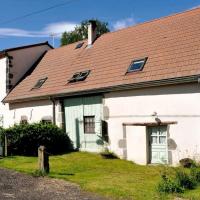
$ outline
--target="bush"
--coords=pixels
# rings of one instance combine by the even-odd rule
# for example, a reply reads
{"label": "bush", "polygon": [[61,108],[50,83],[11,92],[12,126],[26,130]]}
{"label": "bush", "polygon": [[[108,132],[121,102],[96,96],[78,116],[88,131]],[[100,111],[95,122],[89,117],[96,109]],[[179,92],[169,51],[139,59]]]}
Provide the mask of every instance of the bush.
{"label": "bush", "polygon": [[65,132],[61,129],[56,126],[56,125],[44,123],[36,123],[34,124],[25,124],[15,125],[12,127],[5,130],[3,135],[6,134],[8,143],[8,153],[14,155],[36,156],[37,154],[37,150],[40,145],[44,145],[46,147],[47,151],[51,153],[52,154],[58,154],[68,152],[73,149],[72,144],[69,138]]}
{"label": "bush", "polygon": [[182,193],[184,190],[183,189],[176,180],[173,179],[173,177],[171,177],[165,172],[161,174],[161,180],[159,184],[158,183],[158,188],[157,188],[159,193]]}
{"label": "bush", "polygon": [[188,174],[182,170],[177,170],[176,173],[176,180],[177,182],[182,188],[187,189],[194,189],[196,187],[197,183],[193,176],[192,176],[189,174]]}
{"label": "bush", "polygon": [[200,183],[200,168],[194,168],[196,167],[192,168],[191,169],[191,175],[194,179],[196,182]]}
{"label": "bush", "polygon": [[200,176],[200,169],[197,173],[197,171],[193,171],[193,174],[191,171],[187,173],[183,168],[177,168],[175,171],[175,173],[172,173],[166,170],[161,175],[161,180],[159,184],[158,183],[158,188],[157,188],[160,193],[180,193],[184,192],[185,189],[193,189],[196,187],[197,183],[197,178],[199,178]]}
{"label": "bush", "polygon": [[187,168],[195,167],[196,166],[195,161],[189,158],[183,158],[185,159],[181,159],[179,162],[182,167]]}

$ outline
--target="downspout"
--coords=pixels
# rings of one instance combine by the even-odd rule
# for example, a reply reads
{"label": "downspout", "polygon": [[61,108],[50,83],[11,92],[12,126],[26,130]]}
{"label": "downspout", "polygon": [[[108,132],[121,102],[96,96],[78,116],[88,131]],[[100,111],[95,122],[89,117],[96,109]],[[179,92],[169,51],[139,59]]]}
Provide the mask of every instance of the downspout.
{"label": "downspout", "polygon": [[52,108],[53,120],[53,124],[56,125],[56,116],[55,103],[55,99],[51,97],[49,97],[49,99],[52,103]]}
{"label": "downspout", "polygon": [[62,124],[62,128],[66,133],[65,119],[65,110],[64,101],[62,100],[60,100],[61,109],[61,113],[62,117],[61,115],[62,119],[61,120],[63,121],[61,122]]}

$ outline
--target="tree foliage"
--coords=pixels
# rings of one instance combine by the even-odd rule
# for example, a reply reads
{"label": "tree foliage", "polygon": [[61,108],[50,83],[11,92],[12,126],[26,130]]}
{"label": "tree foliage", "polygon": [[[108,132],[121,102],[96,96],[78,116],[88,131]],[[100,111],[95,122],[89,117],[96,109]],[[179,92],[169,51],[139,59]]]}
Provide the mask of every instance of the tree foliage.
{"label": "tree foliage", "polygon": [[[61,39],[61,46],[66,45],[79,41],[83,40],[87,38],[88,38],[88,28],[89,20],[85,20],[81,22],[81,24],[76,26],[74,31],[66,32],[63,33]],[[103,22],[99,20],[96,19],[97,29],[97,37],[105,33],[110,32],[109,27],[108,29],[108,24],[107,22]]]}

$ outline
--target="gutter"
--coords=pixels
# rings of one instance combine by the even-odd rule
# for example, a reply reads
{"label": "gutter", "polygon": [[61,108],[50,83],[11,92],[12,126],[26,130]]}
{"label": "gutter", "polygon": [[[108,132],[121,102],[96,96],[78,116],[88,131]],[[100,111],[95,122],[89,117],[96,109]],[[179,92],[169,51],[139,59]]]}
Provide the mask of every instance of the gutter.
{"label": "gutter", "polygon": [[[72,92],[65,92],[57,94],[52,94],[51,97],[55,98],[53,99],[58,99],[60,98],[76,96],[93,94],[102,93],[104,93],[116,91],[121,91],[126,90],[137,89],[153,87],[165,86],[178,84],[191,83],[200,83],[200,74],[196,75],[195,75],[180,77],[166,79],[158,80],[143,82],[127,84],[112,86],[100,88],[96,88],[88,90]],[[43,96],[33,97],[21,99],[9,100],[7,102],[6,98],[1,102],[5,103],[10,103],[23,102],[33,100],[40,100],[49,99],[49,95],[45,95]]]}
{"label": "gutter", "polygon": [[55,98],[60,98],[65,97],[82,95],[100,93],[111,92],[116,91],[120,91],[134,89],[139,89],[144,88],[155,87],[171,85],[187,83],[200,83],[200,75],[192,75],[194,76],[189,76],[181,77],[166,79],[152,81],[135,83],[130,84],[126,84],[113,86],[101,88],[99,88],[88,90],[74,92],[68,93],[61,93],[57,95],[54,95]]}

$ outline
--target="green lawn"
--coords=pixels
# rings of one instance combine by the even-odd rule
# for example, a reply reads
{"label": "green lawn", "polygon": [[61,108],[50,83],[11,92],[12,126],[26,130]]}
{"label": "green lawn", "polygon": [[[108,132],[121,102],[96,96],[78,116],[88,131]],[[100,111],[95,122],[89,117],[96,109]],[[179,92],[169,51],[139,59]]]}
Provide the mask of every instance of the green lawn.
{"label": "green lawn", "polygon": [[[112,160],[102,159],[100,155],[88,153],[81,152],[72,153],[60,156],[50,156],[50,172],[49,176],[52,177],[59,178],[74,182],[79,184],[84,190],[97,193],[106,196],[111,197],[115,199],[130,199],[141,200],[168,199],[173,199],[173,196],[164,197],[160,197],[156,191],[156,185],[160,178],[160,172],[164,166],[143,166],[137,165],[127,161],[116,159]],[[37,158],[16,156],[5,158],[0,160],[0,167],[3,167],[17,170],[18,171],[28,173],[33,173],[37,168]],[[194,200],[200,199],[200,187],[198,188],[184,193],[184,197]]]}

